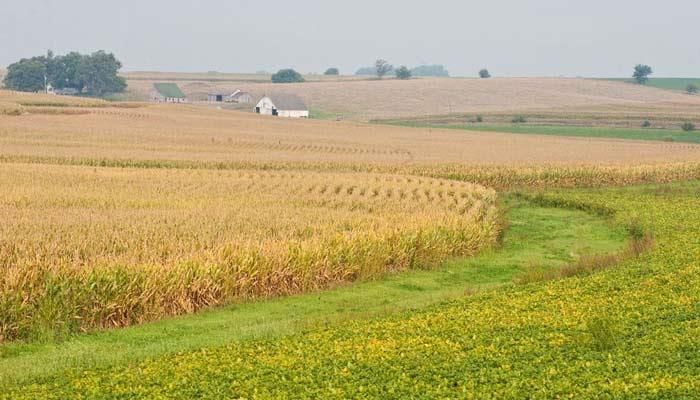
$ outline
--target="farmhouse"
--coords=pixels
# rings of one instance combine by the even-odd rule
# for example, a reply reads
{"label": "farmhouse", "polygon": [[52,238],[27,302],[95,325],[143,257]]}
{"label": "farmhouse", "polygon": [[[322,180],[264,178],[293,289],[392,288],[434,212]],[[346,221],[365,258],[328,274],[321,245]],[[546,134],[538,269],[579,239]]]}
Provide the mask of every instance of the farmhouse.
{"label": "farmhouse", "polygon": [[253,102],[253,98],[252,96],[249,92],[245,92],[240,90],[236,90],[235,92],[230,95],[229,100],[230,102],[243,104],[246,103],[251,103]]}
{"label": "farmhouse", "polygon": [[155,102],[176,103],[186,103],[187,99],[185,95],[178,86],[174,83],[154,83],[154,90],[151,96],[151,100]]}
{"label": "farmhouse", "polygon": [[273,96],[265,96],[258,102],[255,108],[255,112],[260,114],[291,118],[309,118],[309,112],[302,99],[294,95],[275,95]]}

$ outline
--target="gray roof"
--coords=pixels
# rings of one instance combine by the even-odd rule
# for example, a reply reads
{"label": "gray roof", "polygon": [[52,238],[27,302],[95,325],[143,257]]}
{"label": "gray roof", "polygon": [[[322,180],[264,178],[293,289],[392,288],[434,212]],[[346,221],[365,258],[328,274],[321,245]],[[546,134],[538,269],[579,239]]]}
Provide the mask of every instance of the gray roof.
{"label": "gray roof", "polygon": [[303,100],[299,97],[295,95],[285,94],[277,94],[275,95],[268,95],[272,102],[278,110],[292,110],[296,111],[301,110],[308,110]]}

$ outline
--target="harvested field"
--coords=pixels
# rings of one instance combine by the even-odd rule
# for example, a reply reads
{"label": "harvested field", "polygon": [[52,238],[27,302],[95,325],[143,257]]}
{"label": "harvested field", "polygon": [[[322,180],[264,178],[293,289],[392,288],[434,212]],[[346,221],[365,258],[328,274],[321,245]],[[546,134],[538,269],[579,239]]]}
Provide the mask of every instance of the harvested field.
{"label": "harvested field", "polygon": [[[246,90],[258,97],[273,93],[287,93],[300,95],[312,110],[317,110],[329,115],[360,121],[379,119],[470,113],[522,113],[526,111],[585,115],[589,113],[617,118],[620,114],[648,114],[646,118],[681,113],[697,114],[700,107],[700,96],[690,96],[654,88],[612,81],[565,78],[499,78],[485,79],[425,78],[406,81],[389,80],[325,81],[283,85],[258,82],[227,82],[196,80],[179,82],[183,90],[194,100],[205,100],[207,92],[220,91]],[[154,80],[129,80],[130,89],[146,99]]]}
{"label": "harvested field", "polygon": [[[190,106],[150,105],[137,108],[111,107],[58,107],[50,114],[44,114],[42,106],[38,112],[26,107],[30,113],[19,116],[0,116],[0,157],[7,159],[49,158],[70,159],[169,160],[200,162],[344,163],[399,166],[447,164],[561,164],[603,163],[607,164],[700,161],[700,146],[691,144],[537,136],[371,125],[347,122],[277,119],[245,113]],[[10,98],[5,92],[0,98]]]}

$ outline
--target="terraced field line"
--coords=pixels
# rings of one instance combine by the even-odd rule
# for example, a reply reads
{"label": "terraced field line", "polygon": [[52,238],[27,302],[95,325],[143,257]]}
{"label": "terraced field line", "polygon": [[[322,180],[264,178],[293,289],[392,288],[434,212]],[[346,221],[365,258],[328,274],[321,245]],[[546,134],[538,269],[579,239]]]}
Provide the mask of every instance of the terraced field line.
{"label": "terraced field line", "polygon": [[37,381],[59,375],[70,369],[102,368],[130,363],[171,353],[224,345],[233,341],[256,339],[286,335],[312,328],[352,319],[369,318],[425,307],[454,298],[511,283],[514,276],[532,263],[554,267],[567,263],[585,253],[605,253],[618,250],[627,238],[624,229],[612,226],[606,220],[578,211],[539,207],[511,200],[505,203],[509,210],[510,229],[506,233],[501,248],[472,258],[450,262],[439,269],[431,271],[415,271],[399,274],[384,280],[353,285],[332,291],[229,306],[197,314],[119,330],[79,336],[62,343],[28,344],[8,344],[0,347],[0,386]]}

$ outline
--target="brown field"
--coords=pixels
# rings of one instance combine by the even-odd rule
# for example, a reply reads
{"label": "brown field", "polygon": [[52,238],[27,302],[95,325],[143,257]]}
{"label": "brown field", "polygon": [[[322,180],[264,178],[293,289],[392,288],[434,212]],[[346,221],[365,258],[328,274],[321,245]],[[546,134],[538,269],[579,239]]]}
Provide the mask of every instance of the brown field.
{"label": "brown field", "polygon": [[[520,135],[383,126],[348,122],[279,119],[246,113],[192,106],[172,105],[136,105],[109,107],[111,103],[97,102],[97,107],[90,107],[86,100],[30,95],[17,96],[30,112],[19,116],[0,115],[0,156],[5,158],[34,157],[147,160],[171,160],[201,162],[296,162],[395,165],[478,164],[562,164],[601,163],[608,164],[700,161],[700,146],[689,144]],[[76,101],[75,105],[56,107],[48,101]],[[13,95],[0,92],[0,99],[11,100]]]}
{"label": "brown field", "polygon": [[[511,116],[518,113],[538,113],[567,119],[592,115],[602,119],[609,118],[616,120],[627,114],[674,119],[679,116],[689,116],[700,117],[700,98],[654,88],[613,81],[566,78],[498,78],[486,79],[426,78],[403,81],[388,79],[381,81],[363,79],[343,78],[343,80],[310,81],[302,84],[274,84],[261,81],[235,81],[179,80],[179,85],[192,100],[205,100],[208,92],[216,91],[231,92],[237,89],[247,90],[259,98],[265,94],[290,93],[300,95],[312,110],[332,119],[339,118],[363,121],[382,119],[457,114],[491,114]],[[141,75],[134,79],[127,75],[130,90],[138,97],[146,99],[155,80],[149,80],[147,76]],[[162,74],[163,81],[174,76]]]}

